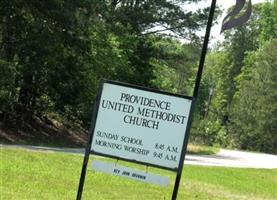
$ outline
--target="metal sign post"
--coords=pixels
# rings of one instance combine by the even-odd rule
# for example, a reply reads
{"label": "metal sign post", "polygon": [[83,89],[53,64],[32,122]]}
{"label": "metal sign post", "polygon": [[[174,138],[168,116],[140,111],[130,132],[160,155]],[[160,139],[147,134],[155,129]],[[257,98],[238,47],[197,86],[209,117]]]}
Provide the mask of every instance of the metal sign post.
{"label": "metal sign post", "polygon": [[[206,30],[204,41],[201,54],[199,65],[194,88],[193,96],[196,102],[198,96],[200,85],[202,75],[205,61],[205,59],[207,52],[208,45],[212,23],[216,6],[216,0],[212,0]],[[180,181],[184,163],[187,146],[192,121],[191,119],[188,123],[187,135],[186,133],[185,138],[184,145],[180,162],[176,177],[173,191],[172,196],[172,200],[176,200],[178,192]],[[193,110],[195,106],[195,101],[192,107],[192,110],[191,115],[193,112]],[[190,119],[192,118],[191,116]]]}
{"label": "metal sign post", "polygon": [[[91,144],[92,139],[96,121],[99,104],[102,90],[102,88],[101,87],[99,91],[98,89],[98,93],[94,105],[92,117],[89,133],[89,138],[85,153],[83,163],[80,179],[79,184],[76,200],[81,200],[85,179],[87,168],[87,166],[90,154]],[[104,84],[100,84],[100,87],[104,86],[102,85]]]}
{"label": "metal sign post", "polygon": [[207,52],[209,39],[212,25],[213,20],[214,16],[214,14],[216,6],[216,0],[212,0],[212,4],[211,5],[208,19],[208,23],[207,24],[205,36],[203,44],[202,49],[200,60],[198,68],[197,76],[196,77],[195,84],[194,88],[193,97],[197,99],[199,91],[200,85],[201,80],[204,66],[206,56]]}

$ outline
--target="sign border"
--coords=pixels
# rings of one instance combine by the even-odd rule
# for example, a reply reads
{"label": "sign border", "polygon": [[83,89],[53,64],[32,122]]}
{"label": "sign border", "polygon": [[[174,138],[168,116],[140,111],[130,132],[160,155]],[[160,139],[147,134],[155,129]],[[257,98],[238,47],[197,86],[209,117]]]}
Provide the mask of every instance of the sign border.
{"label": "sign border", "polygon": [[[180,168],[180,163],[182,160],[184,148],[184,145],[186,141],[186,135],[188,134],[187,130],[190,129],[189,123],[191,116],[194,99],[193,97],[185,96],[186,95],[176,94],[172,93],[151,88],[148,88],[127,83],[102,79],[100,82],[100,85],[98,93],[100,97],[97,98],[96,105],[96,115],[91,124],[92,125],[90,133],[91,134],[90,143],[90,154],[92,154],[100,156],[107,157],[119,160],[127,161],[130,162],[154,167],[171,171],[176,172],[178,172],[179,166]],[[182,145],[182,149],[178,165],[178,167],[172,168],[156,164],[148,163],[149,162],[138,161],[135,159],[123,158],[123,157],[111,155],[91,150],[92,142],[94,134],[96,122],[97,122],[98,113],[99,109],[100,101],[102,95],[103,87],[105,83],[116,85],[129,88],[137,89],[149,92],[152,92],[160,94],[172,96],[185,99],[191,100],[190,110],[189,112],[187,126],[185,131],[184,129],[184,135]]]}

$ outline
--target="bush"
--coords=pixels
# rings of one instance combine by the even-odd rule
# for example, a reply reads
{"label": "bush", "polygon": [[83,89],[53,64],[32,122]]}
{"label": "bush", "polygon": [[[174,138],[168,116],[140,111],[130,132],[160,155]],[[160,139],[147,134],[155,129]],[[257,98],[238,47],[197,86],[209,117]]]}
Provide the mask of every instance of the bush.
{"label": "bush", "polygon": [[0,59],[0,75],[1,73],[0,80],[0,112],[2,112],[2,114],[10,112],[14,110],[14,103],[16,102],[17,96],[16,80],[17,70],[16,72],[17,63],[7,62],[3,60]]}
{"label": "bush", "polygon": [[193,127],[191,131],[191,140],[195,142],[207,145],[226,145],[226,130],[224,126],[223,127],[219,121],[220,120],[215,120],[207,119],[208,118],[201,120],[195,120],[195,123],[193,123]]}

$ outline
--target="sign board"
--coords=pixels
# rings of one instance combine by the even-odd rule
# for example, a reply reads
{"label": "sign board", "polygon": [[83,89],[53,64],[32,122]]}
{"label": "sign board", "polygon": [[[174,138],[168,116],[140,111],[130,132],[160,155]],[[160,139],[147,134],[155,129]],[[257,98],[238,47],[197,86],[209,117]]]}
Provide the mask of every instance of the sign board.
{"label": "sign board", "polygon": [[99,172],[102,172],[110,174],[127,178],[134,180],[140,181],[153,184],[159,185],[164,187],[168,185],[169,183],[169,178],[167,177],[149,173],[147,173],[143,171],[135,170],[131,168],[122,166],[120,165],[103,162],[104,161],[93,160],[92,163],[92,169]]}
{"label": "sign board", "polygon": [[91,151],[92,153],[141,163],[174,170],[178,169],[179,164],[183,148],[184,140],[192,103],[192,98],[168,93],[110,81],[104,81],[102,84],[93,133],[91,145]]}

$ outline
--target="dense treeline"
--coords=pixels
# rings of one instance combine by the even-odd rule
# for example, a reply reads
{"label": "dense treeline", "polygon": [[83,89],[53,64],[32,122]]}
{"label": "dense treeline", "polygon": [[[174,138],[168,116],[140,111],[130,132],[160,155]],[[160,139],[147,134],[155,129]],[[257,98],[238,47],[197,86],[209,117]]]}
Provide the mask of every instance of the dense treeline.
{"label": "dense treeline", "polygon": [[[194,52],[182,57],[189,48],[198,49],[198,45],[194,45],[193,41],[197,42],[199,38],[193,33],[204,25],[207,9],[201,10],[194,13],[190,12],[183,12],[179,3],[197,2],[197,0],[186,0],[178,2],[169,2],[165,0],[149,0],[139,1],[135,0],[79,1],[49,0],[51,1],[8,0],[10,1],[1,1],[0,13],[1,57],[0,63],[1,69],[1,115],[5,118],[17,119],[18,125],[22,122],[21,118],[25,115],[43,115],[51,113],[82,122],[86,125],[89,121],[92,104],[100,78],[110,79],[159,88],[174,90],[178,88],[181,92],[181,83],[177,87],[173,81],[178,74],[178,70],[186,69],[183,73],[182,80],[191,76],[191,63],[196,62]],[[192,44],[182,46],[179,42],[168,39],[153,28],[159,26],[180,36],[186,36],[186,40],[191,40]]]}
{"label": "dense treeline", "polygon": [[274,153],[277,153],[277,68],[277,0],[273,1],[275,2],[256,5],[250,21],[245,25],[240,27],[225,34],[225,40],[214,51],[210,53],[207,60],[202,89],[206,91],[208,97],[204,101],[205,106],[203,111],[198,117],[198,123],[195,123],[194,135],[194,139],[210,144],[218,144],[244,149]]}
{"label": "dense treeline", "polygon": [[[23,0],[10,0],[0,2],[0,40],[1,44],[0,55],[0,87],[1,121],[20,127],[24,121],[36,116],[63,121],[75,122],[85,127],[89,126],[92,105],[97,90],[99,79],[104,78],[127,82],[184,94],[191,96],[202,40],[194,33],[205,26],[208,8],[193,12],[185,11],[181,5],[198,2],[198,0],[181,0],[177,1],[157,0],[137,0],[77,1],[51,0],[47,1]],[[251,22],[246,25],[225,34],[225,41],[209,54],[202,84],[192,136],[194,141],[276,153],[277,146],[276,129],[276,60],[276,1],[272,4],[268,3],[256,7]],[[186,39],[187,44],[181,44],[175,37]],[[175,36],[168,36],[169,31]]]}

